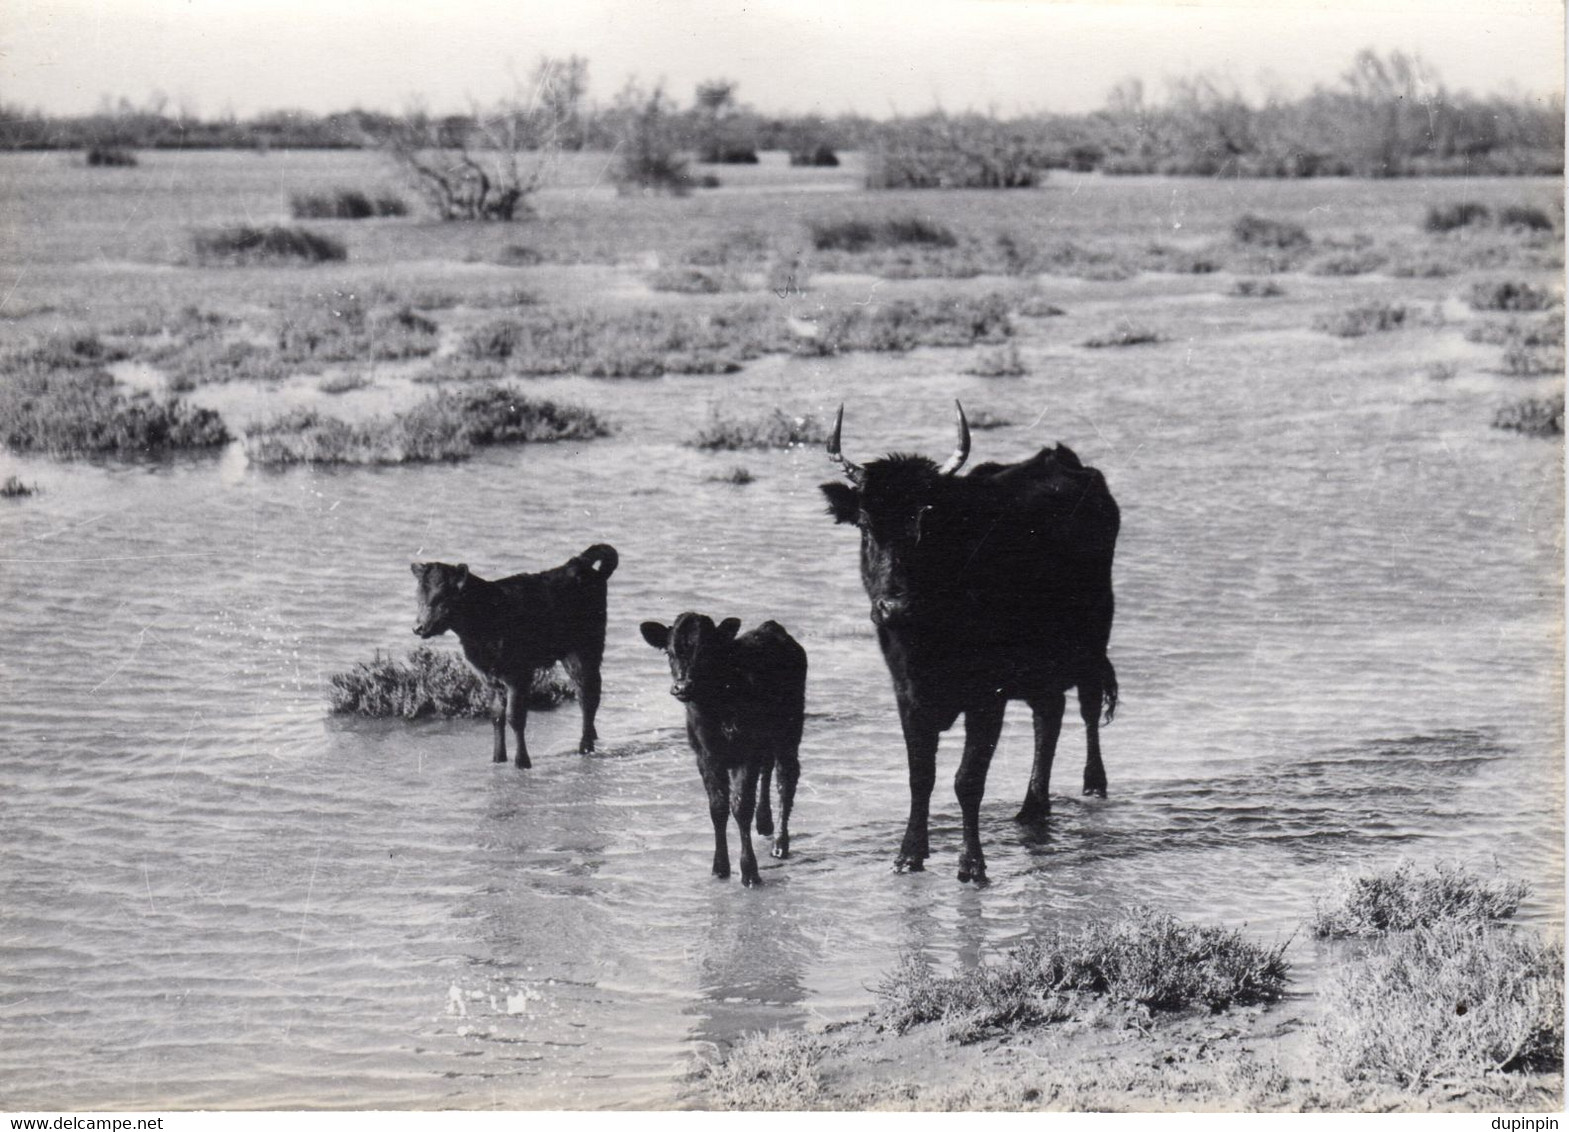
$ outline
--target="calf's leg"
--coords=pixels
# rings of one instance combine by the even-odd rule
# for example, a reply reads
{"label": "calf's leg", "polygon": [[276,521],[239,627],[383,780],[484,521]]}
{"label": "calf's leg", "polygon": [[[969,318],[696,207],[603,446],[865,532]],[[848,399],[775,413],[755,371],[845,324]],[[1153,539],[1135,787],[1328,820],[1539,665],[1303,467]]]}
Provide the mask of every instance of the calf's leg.
{"label": "calf's leg", "polygon": [[493,734],[493,763],[503,763],[507,762],[506,741],[506,719],[508,692],[504,685],[496,684],[493,690],[494,695],[492,712]]}
{"label": "calf's leg", "polygon": [[1065,707],[1065,695],[1059,692],[1032,698],[1029,702],[1032,709],[1034,728],[1034,754],[1031,775],[1024,802],[1015,820],[1022,823],[1030,823],[1042,820],[1050,814],[1049,785],[1056,747],[1059,740]]}
{"label": "calf's leg", "polygon": [[582,715],[582,726],[579,753],[593,753],[597,740],[595,719],[601,699],[601,656],[575,653],[567,656],[564,661],[569,676],[576,686]]}
{"label": "calf's leg", "polygon": [[730,808],[738,830],[740,847],[742,884],[748,887],[762,885],[751,837],[759,769],[754,761],[744,766],[732,769],[729,773]]}
{"label": "calf's leg", "polygon": [[772,848],[772,856],[779,859],[789,858],[790,848],[789,821],[800,771],[798,752],[793,749],[779,754],[777,761],[777,770],[779,786],[779,821]]}
{"label": "calf's leg", "polygon": [[978,817],[990,762],[1000,735],[1006,701],[999,701],[970,709],[965,713],[966,744],[955,780],[955,790],[960,805],[963,823],[963,845],[958,872],[959,881],[973,881],[978,885],[986,883],[985,864],[978,829]]}
{"label": "calf's leg", "polygon": [[[506,704],[507,722],[513,731],[516,751],[514,762],[517,768],[531,768],[531,761],[526,748],[525,732],[528,709],[527,698],[532,680],[526,679],[522,682],[509,683],[507,687]],[[505,761],[504,748],[497,746],[501,756],[500,761]]]}
{"label": "calf's leg", "polygon": [[775,833],[771,801],[771,784],[775,761],[769,757],[764,759],[757,781],[755,820],[755,828],[760,835],[772,837]]}
{"label": "calf's leg", "polygon": [[1104,687],[1100,680],[1085,680],[1078,685],[1078,700],[1080,714],[1086,728],[1087,752],[1083,783],[1083,794],[1105,798],[1107,793],[1107,777],[1102,761],[1099,738],[1099,730],[1103,699]]}
{"label": "calf's leg", "polygon": [[713,827],[715,844],[711,872],[715,877],[728,878],[731,872],[728,852],[726,826],[730,810],[730,791],[729,780],[722,771],[715,770],[700,762],[700,767],[707,795],[710,815]]}

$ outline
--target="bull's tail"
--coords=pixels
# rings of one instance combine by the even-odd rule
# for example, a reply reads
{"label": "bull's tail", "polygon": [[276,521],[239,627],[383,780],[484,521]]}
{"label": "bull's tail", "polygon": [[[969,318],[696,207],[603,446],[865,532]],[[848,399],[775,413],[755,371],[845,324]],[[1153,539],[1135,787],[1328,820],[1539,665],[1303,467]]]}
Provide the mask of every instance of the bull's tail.
{"label": "bull's tail", "polygon": [[608,579],[618,566],[619,557],[614,548],[607,544],[595,544],[588,548],[578,556],[579,560],[597,572],[602,579]]}
{"label": "bull's tail", "polygon": [[1103,722],[1109,724],[1113,719],[1119,700],[1119,689],[1115,669],[1108,658],[1103,658],[1101,675],[1102,687]]}

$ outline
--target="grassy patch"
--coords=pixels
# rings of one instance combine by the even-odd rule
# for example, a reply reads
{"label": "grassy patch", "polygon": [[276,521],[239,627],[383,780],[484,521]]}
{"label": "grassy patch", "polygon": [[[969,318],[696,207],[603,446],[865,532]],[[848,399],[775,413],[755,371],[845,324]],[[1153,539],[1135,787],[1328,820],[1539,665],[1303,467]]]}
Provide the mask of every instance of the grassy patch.
{"label": "grassy patch", "polygon": [[1407,1088],[1421,1088],[1439,1082],[1465,1082],[1474,1086],[1517,1072],[1561,1071],[1563,1059],[1563,945],[1543,942],[1532,933],[1448,918],[1380,942],[1357,962],[1343,965],[1331,974],[1324,991],[1325,1007],[1318,1034],[1329,1061],[1349,1080],[1386,1080]]}
{"label": "grassy patch", "polygon": [[37,494],[39,490],[35,484],[30,486],[25,483],[16,475],[9,475],[0,485],[0,499],[16,499],[29,497]]}
{"label": "grassy patch", "polygon": [[1565,356],[1563,348],[1538,350],[1519,343],[1510,345],[1504,352],[1500,372],[1513,377],[1536,377],[1563,373],[1565,369]]}
{"label": "grassy patch", "polygon": [[324,377],[317,383],[317,387],[320,392],[331,395],[339,395],[368,387],[372,384],[370,379],[363,374],[353,373],[342,373]]}
{"label": "grassy patch", "polygon": [[326,193],[295,193],[290,198],[291,216],[295,219],[337,219],[354,220],[387,217],[402,217],[408,214],[408,204],[399,197],[388,195],[374,196],[353,188],[340,188]]}
{"label": "grassy patch", "polygon": [[853,351],[902,352],[921,346],[965,346],[980,342],[1001,342],[1012,335],[1008,297],[995,292],[984,295],[901,299],[866,306],[854,305],[839,309],[820,321],[817,338],[803,341],[797,349],[824,354]]}
{"label": "grassy patch", "polygon": [[166,374],[170,388],[180,392],[203,384],[241,381],[262,382],[281,381],[293,371],[274,350],[249,341],[206,337],[153,353],[149,360]]}
{"label": "grassy patch", "polygon": [[1413,312],[1404,305],[1388,303],[1372,303],[1365,305],[1348,308],[1317,317],[1314,321],[1315,329],[1340,337],[1359,337],[1373,333],[1391,331],[1407,325]]}
{"label": "grassy patch", "polygon": [[[496,692],[456,655],[419,646],[401,661],[377,653],[372,662],[361,662],[348,672],[333,674],[330,679],[331,712],[378,718],[415,719],[425,717],[452,718],[489,717],[492,713]],[[572,686],[553,668],[536,673],[527,701],[530,710],[549,710],[576,696]]]}
{"label": "grassy patch", "polygon": [[974,362],[962,371],[968,375],[984,377],[1014,377],[1025,376],[1029,372],[1020,355],[1016,344],[1011,342],[994,350],[982,352]]}
{"label": "grassy patch", "polygon": [[820,251],[841,251],[857,253],[875,249],[914,245],[941,248],[950,248],[958,246],[958,237],[946,226],[916,215],[898,216],[874,221],[858,218],[811,221],[809,226],[813,247]]}
{"label": "grassy patch", "polygon": [[812,415],[791,416],[776,408],[766,415],[754,418],[726,418],[716,414],[688,443],[693,447],[713,451],[784,449],[806,445],[822,445],[827,439],[826,427]]}
{"label": "grassy patch", "polygon": [[722,373],[738,371],[741,360],[784,348],[783,323],[776,311],[752,304],[739,304],[702,312],[652,308],[613,310],[589,308],[549,308],[523,311],[507,319],[483,325],[467,337],[458,351],[464,359],[503,362],[511,372],[533,375],[573,373],[602,377],[654,377],[669,373]]}
{"label": "grassy patch", "polygon": [[392,310],[370,309],[354,298],[324,302],[285,312],[279,334],[279,353],[283,361],[294,363],[351,362],[369,360],[396,360],[426,356],[437,350],[439,327],[434,321],[406,306]]}
{"label": "grassy patch", "polygon": [[1252,214],[1246,214],[1234,222],[1231,229],[1233,238],[1237,243],[1253,247],[1285,250],[1307,247],[1311,241],[1306,229],[1298,224],[1262,217]]}
{"label": "grassy patch", "polygon": [[1240,933],[1218,928],[1188,925],[1148,909],[1135,909],[1115,919],[1093,922],[1076,932],[1056,930],[1013,949],[1005,962],[948,977],[936,976],[926,964],[909,958],[876,988],[881,1022],[899,1033],[921,1023],[942,1022],[956,1038],[973,1037],[1000,1026],[1033,1025],[1065,1020],[1081,1013],[1083,998],[1099,998],[1154,1010],[1178,1010],[1194,1006],[1216,1011],[1232,1006],[1274,1001],[1283,993],[1289,967],[1283,957],[1285,945],[1267,949],[1245,939]]}
{"label": "grassy patch", "polygon": [[725,472],[704,477],[704,482],[725,484],[735,486],[745,486],[755,482],[756,477],[750,470],[743,466],[736,466]]}
{"label": "grassy patch", "polygon": [[1354,249],[1333,253],[1313,262],[1308,269],[1311,274],[1323,276],[1350,277],[1378,271],[1387,264],[1387,255],[1372,249]]}
{"label": "grassy patch", "polygon": [[712,268],[689,265],[680,265],[674,267],[659,269],[649,277],[649,286],[654,291],[688,294],[713,294],[740,289],[740,283],[729,273]]}
{"label": "grassy patch", "polygon": [[703,1063],[693,1076],[722,1100],[723,1107],[736,1110],[761,1111],[812,1109],[824,1094],[824,1084],[817,1068],[826,1048],[821,1037],[797,1031],[781,1031],[767,1035],[757,1034],[744,1037],[734,1045],[723,1059]]}
{"label": "grassy patch", "polygon": [[1285,290],[1272,280],[1241,279],[1237,281],[1228,293],[1233,297],[1252,298],[1268,298],[1284,296]]}
{"label": "grassy patch", "polygon": [[1493,427],[1520,432],[1527,435],[1553,437],[1563,435],[1563,421],[1565,410],[1565,395],[1561,393],[1544,399],[1526,398],[1500,408],[1493,419]]}
{"label": "grassy patch", "polygon": [[135,152],[126,148],[114,146],[92,146],[85,153],[85,164],[91,167],[128,168],[139,166],[139,161]]}
{"label": "grassy patch", "polygon": [[1530,890],[1523,883],[1478,877],[1456,866],[1441,864],[1419,871],[1411,862],[1404,862],[1391,869],[1359,875],[1342,875],[1328,900],[1316,900],[1311,930],[1316,937],[1371,936],[1407,930],[1443,919],[1490,921],[1511,917]]}
{"label": "grassy patch", "polygon": [[1158,343],[1165,341],[1162,335],[1152,329],[1131,324],[1126,324],[1107,333],[1094,336],[1084,341],[1083,346],[1090,348],[1122,347]]}
{"label": "grassy patch", "polygon": [[1483,226],[1489,223],[1492,214],[1484,204],[1472,201],[1463,201],[1440,206],[1432,206],[1428,209],[1423,226],[1429,232],[1442,233],[1469,227]]}
{"label": "grassy patch", "polygon": [[609,434],[609,428],[589,410],[526,397],[510,387],[497,384],[441,393],[399,416],[353,424],[309,410],[296,410],[248,429],[244,444],[252,461],[261,465],[324,464],[379,465],[466,459],[475,448],[499,444],[597,438]]}
{"label": "grassy patch", "polygon": [[340,242],[302,228],[277,226],[262,228],[247,226],[231,226],[226,228],[200,230],[192,234],[192,247],[197,262],[204,265],[234,266],[294,263],[309,264],[346,260],[347,248]]}
{"label": "grassy patch", "polygon": [[1498,220],[1499,227],[1548,232],[1554,230],[1554,223],[1546,212],[1538,208],[1526,206],[1507,206],[1499,211]]}
{"label": "grassy patch", "polygon": [[1474,284],[1469,295],[1469,306],[1478,311],[1503,311],[1526,312],[1547,310],[1557,302],[1556,297],[1548,289],[1521,282],[1501,281]]}
{"label": "grassy patch", "polygon": [[1503,320],[1478,320],[1476,324],[1465,329],[1465,338],[1471,342],[1495,345],[1537,347],[1562,347],[1565,343],[1565,329],[1562,320],[1553,318],[1538,320],[1507,319]]}
{"label": "grassy patch", "polygon": [[218,413],[189,405],[176,398],[157,399],[145,394],[127,395],[118,390],[112,377],[100,369],[78,368],[14,373],[0,388],[0,442],[15,452],[41,452],[58,457],[163,455],[178,451],[211,449],[231,439]]}

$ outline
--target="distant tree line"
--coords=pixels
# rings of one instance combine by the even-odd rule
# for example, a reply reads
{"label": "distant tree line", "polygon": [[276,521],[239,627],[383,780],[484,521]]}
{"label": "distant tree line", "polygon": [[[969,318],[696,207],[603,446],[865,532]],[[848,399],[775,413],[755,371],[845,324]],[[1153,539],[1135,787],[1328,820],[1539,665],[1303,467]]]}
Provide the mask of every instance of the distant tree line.
{"label": "distant tree line", "polygon": [[[669,143],[707,162],[745,162],[764,150],[787,150],[802,163],[828,162],[836,151],[857,150],[872,155],[873,181],[890,187],[953,184],[1028,185],[1045,169],[1099,170],[1106,173],[1285,177],[1562,174],[1565,138],[1562,94],[1539,100],[1453,93],[1415,56],[1366,50],[1333,85],[1317,87],[1305,96],[1248,100],[1233,87],[1205,76],[1170,81],[1159,98],[1134,79],[1114,86],[1102,108],[1084,115],[1037,113],[1005,119],[993,115],[932,113],[883,121],[860,115],[768,116],[738,101],[736,82],[720,78],[700,84],[689,107],[654,88],[663,105],[661,127]],[[297,110],[205,120],[183,109],[171,114],[160,98],[138,107],[123,99],[85,116],[57,116],[0,103],[0,148],[17,150],[80,149],[319,149],[423,147],[435,149],[615,150],[636,134],[651,97],[632,83],[607,104],[589,100],[586,59],[542,59],[529,86],[501,106],[439,116],[417,108],[401,114],[354,110],[319,115]]]}

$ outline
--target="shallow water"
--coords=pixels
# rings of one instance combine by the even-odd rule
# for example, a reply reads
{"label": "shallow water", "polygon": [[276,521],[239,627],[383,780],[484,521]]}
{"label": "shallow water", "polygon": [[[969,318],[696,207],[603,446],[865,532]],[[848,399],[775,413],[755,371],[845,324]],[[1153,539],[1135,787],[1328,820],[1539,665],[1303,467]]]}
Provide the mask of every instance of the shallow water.
{"label": "shallow water", "polygon": [[[0,509],[0,711],[0,1103],[7,1107],[655,1107],[675,1103],[692,1059],[746,1031],[856,1016],[900,953],[923,953],[944,969],[991,960],[1026,933],[1140,902],[1273,941],[1292,935],[1338,870],[1447,859],[1533,881],[1528,922],[1561,921],[1561,448],[1486,428],[1499,388],[1487,380],[1431,382],[1399,345],[1344,342],[1237,320],[1277,318],[1194,294],[1169,301],[1194,336],[1158,349],[1082,352],[1046,321],[1024,338],[1032,376],[1013,381],[960,377],[961,354],[761,360],[735,376],[634,382],[540,381],[539,390],[605,408],[621,432],[594,444],[525,447],[439,468],[262,473],[230,456],[141,469],[5,462],[44,493]],[[974,460],[1018,458],[1060,439],[1105,472],[1123,510],[1113,643],[1124,700],[1105,738],[1110,798],[1077,796],[1083,732],[1071,710],[1057,761],[1052,822],[1033,835],[1011,823],[1029,772],[1028,711],[1012,706],[983,813],[991,887],[957,884],[958,811],[948,787],[960,735],[944,741],[927,874],[891,874],[908,798],[893,700],[856,574],[856,535],[826,518],[816,485],[832,471],[819,450],[710,456],[682,446],[710,409],[830,412],[847,399],[846,452],[862,459],[893,449],[947,452],[953,396],[1015,423],[976,435]],[[326,715],[326,679],[377,651],[413,647],[412,558],[464,561],[483,576],[547,567],[600,540],[617,546],[598,754],[576,756],[577,708],[530,719],[531,772],[490,764],[488,724],[355,722]],[[765,861],[761,890],[709,879],[707,811],[663,666],[635,626],[688,609],[785,623],[810,652],[809,708],[792,861]],[[1302,987],[1312,987],[1323,956],[1300,936],[1290,952]],[[745,488],[705,481],[739,463],[758,477]],[[1081,314],[1096,309],[1081,284],[1063,284]]]}

